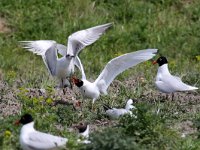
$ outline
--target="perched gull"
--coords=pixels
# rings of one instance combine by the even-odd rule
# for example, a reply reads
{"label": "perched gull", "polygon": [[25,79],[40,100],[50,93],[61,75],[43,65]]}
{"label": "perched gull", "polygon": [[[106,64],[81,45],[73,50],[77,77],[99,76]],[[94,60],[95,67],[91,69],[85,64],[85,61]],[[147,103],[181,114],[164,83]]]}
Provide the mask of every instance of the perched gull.
{"label": "perched gull", "polygon": [[[56,76],[60,81],[59,87],[62,88],[66,87],[69,84],[67,79],[70,75],[74,73],[74,65],[76,65],[79,69],[81,63],[79,58],[78,57],[79,52],[84,48],[89,45],[93,43],[100,38],[100,37],[106,30],[107,29],[112,26],[112,23],[109,23],[105,24],[86,29],[87,30],[82,30],[74,33],[68,37],[68,42],[67,47],[61,44],[58,44],[56,41],[50,40],[26,41],[21,41],[23,47],[32,52],[42,56],[44,62],[49,72],[52,76]],[[61,58],[58,58],[57,49],[62,56]]]}
{"label": "perched gull", "polygon": [[199,89],[196,87],[194,87],[186,84],[182,82],[181,78],[180,78],[176,76],[171,75],[168,69],[168,62],[166,58],[162,56],[157,59],[157,60],[152,63],[155,64],[157,63],[159,65],[158,72],[157,72],[155,84],[159,91],[163,92],[164,93],[171,93],[179,91],[187,91]]}
{"label": "perched gull", "polygon": [[18,124],[20,123],[24,125],[23,126],[21,129],[20,134],[20,143],[23,150],[50,150],[54,149],[65,148],[68,140],[69,139],[61,137],[37,131],[34,128],[34,122],[32,117],[30,114],[26,114],[22,116],[20,120],[15,123]]}
{"label": "perched gull", "polygon": [[131,67],[135,66],[140,63],[150,59],[155,56],[156,52],[157,54],[157,49],[145,49],[147,50],[142,50],[130,53],[125,54],[121,56],[115,58],[108,62],[107,64],[99,76],[93,83],[87,80],[84,71],[82,64],[81,66],[82,78],[81,80],[77,78],[74,76],[72,77],[72,81],[76,86],[80,88],[82,94],[87,97],[92,99],[93,100],[92,103],[94,103],[96,99],[98,99],[101,93],[102,94],[107,94],[107,89],[116,76],[118,75],[127,69]]}

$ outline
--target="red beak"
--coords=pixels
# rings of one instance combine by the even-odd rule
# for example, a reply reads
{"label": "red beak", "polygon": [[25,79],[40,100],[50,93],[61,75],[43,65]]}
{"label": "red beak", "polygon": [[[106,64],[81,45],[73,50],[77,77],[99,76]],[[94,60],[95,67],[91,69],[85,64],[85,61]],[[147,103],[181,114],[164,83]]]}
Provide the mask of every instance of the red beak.
{"label": "red beak", "polygon": [[157,61],[153,61],[152,63],[153,65],[157,64]]}
{"label": "red beak", "polygon": [[71,80],[72,83],[75,84],[79,82],[79,79],[75,78],[77,77],[72,77]]}
{"label": "red beak", "polygon": [[20,124],[20,120],[18,120],[13,124],[18,125]]}

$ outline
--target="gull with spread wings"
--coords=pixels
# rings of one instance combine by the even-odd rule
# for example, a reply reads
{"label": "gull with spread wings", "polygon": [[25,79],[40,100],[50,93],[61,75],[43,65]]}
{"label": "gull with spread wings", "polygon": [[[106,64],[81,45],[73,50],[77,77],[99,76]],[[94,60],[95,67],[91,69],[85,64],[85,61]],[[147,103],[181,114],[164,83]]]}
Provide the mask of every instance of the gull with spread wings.
{"label": "gull with spread wings", "polygon": [[[112,26],[112,23],[109,23],[105,24],[86,29],[86,30],[77,31],[68,37],[68,42],[67,46],[61,45],[63,44],[58,44],[56,41],[50,40],[25,41],[21,41],[23,48],[26,48],[27,50],[32,52],[38,55],[41,55],[44,62],[49,72],[52,76],[56,76],[60,81],[59,87],[62,88],[66,87],[66,86],[68,82],[67,77],[74,73],[74,68],[75,64],[80,70],[80,68],[79,64],[81,64],[80,60],[78,57],[78,55],[82,49],[98,40],[103,33],[110,27]],[[58,53],[62,55],[62,56],[63,57],[59,58],[58,57],[57,51],[59,52]]]}
{"label": "gull with spread wings", "polygon": [[93,100],[92,103],[94,103],[96,99],[98,99],[101,93],[102,94],[107,94],[107,89],[116,76],[118,75],[127,69],[131,67],[135,66],[140,63],[148,60],[155,56],[156,52],[157,54],[157,49],[147,49],[145,50],[141,50],[134,52],[125,54],[121,56],[115,58],[109,61],[97,79],[93,82],[88,81],[86,78],[84,70],[82,65],[80,65],[82,75],[82,79],[79,79],[74,76],[71,78],[72,82],[73,83],[78,87],[83,95]]}

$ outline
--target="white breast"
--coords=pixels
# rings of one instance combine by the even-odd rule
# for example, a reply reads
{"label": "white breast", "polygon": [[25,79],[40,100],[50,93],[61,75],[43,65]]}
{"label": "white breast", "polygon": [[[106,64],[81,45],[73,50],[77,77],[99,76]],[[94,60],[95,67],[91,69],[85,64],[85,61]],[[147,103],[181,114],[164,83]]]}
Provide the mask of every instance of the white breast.
{"label": "white breast", "polygon": [[56,67],[56,74],[58,78],[62,78],[62,79],[67,77],[68,76],[72,73],[74,72],[74,66],[72,61],[67,61],[66,57],[61,57],[63,58],[58,59]]}
{"label": "white breast", "polygon": [[100,92],[98,88],[95,84],[90,82],[86,80],[83,80],[84,84],[81,88],[80,86],[81,92],[84,96],[85,96],[89,98],[96,99],[99,97],[100,93]]}

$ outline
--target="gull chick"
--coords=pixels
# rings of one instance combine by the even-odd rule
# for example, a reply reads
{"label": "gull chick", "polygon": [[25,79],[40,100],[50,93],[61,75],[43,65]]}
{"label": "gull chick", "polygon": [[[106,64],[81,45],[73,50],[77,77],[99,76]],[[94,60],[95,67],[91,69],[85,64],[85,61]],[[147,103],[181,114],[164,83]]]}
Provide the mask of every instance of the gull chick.
{"label": "gull chick", "polygon": [[130,114],[131,116],[133,115],[131,109],[136,109],[136,107],[131,104],[133,104],[133,100],[131,99],[129,99],[126,104],[125,108],[112,108],[106,105],[103,105],[104,108],[107,115],[112,119],[117,119],[121,116],[125,115],[126,114]]}
{"label": "gull chick", "polygon": [[85,124],[81,123],[78,125],[74,127],[77,128],[79,132],[79,135],[85,139],[81,139],[81,138],[77,140],[77,142],[85,144],[88,144],[92,142],[88,140],[89,136],[89,125],[87,124],[83,125]]}
{"label": "gull chick", "polygon": [[115,58],[108,62],[107,64],[97,79],[93,82],[88,81],[86,78],[82,64],[81,66],[82,78],[81,80],[75,77],[72,77],[72,81],[80,90],[83,95],[87,97],[92,99],[92,103],[93,103],[99,98],[100,94],[107,94],[107,89],[117,75],[118,75],[127,69],[137,65],[138,64],[148,60],[155,56],[156,52],[157,54],[157,49],[145,49],[147,50],[142,50],[130,53],[125,54],[121,56]]}
{"label": "gull chick", "polygon": [[[67,79],[66,78],[70,76],[70,75],[74,73],[74,65],[75,65],[79,68],[80,68],[79,64],[81,64],[80,60],[78,57],[79,52],[84,48],[89,45],[90,45],[100,38],[100,37],[106,30],[107,29],[112,26],[112,23],[107,23],[109,24],[105,24],[86,29],[87,30],[82,30],[74,33],[68,37],[68,42],[67,46],[61,45],[63,44],[58,44],[56,41],[50,40],[25,41],[21,41],[23,48],[26,48],[27,50],[32,52],[38,55],[41,55],[43,60],[49,72],[52,76],[56,76],[60,81],[59,88],[63,88],[69,84]],[[61,54],[62,56],[63,57],[59,58],[57,53]]]}
{"label": "gull chick", "polygon": [[164,93],[171,93],[179,91],[187,91],[199,89],[196,87],[194,87],[186,84],[182,82],[181,78],[180,78],[176,76],[171,75],[168,69],[168,62],[166,58],[162,56],[157,59],[157,60],[152,63],[154,64],[158,64],[159,66],[157,73],[156,78],[155,84],[158,90]]}
{"label": "gull chick", "polygon": [[63,148],[65,148],[68,140],[69,139],[61,137],[37,131],[34,128],[34,122],[32,117],[30,114],[26,114],[22,116],[20,120],[15,123],[18,124],[20,123],[24,125],[23,126],[21,129],[20,134],[20,143],[23,150],[53,150]]}

